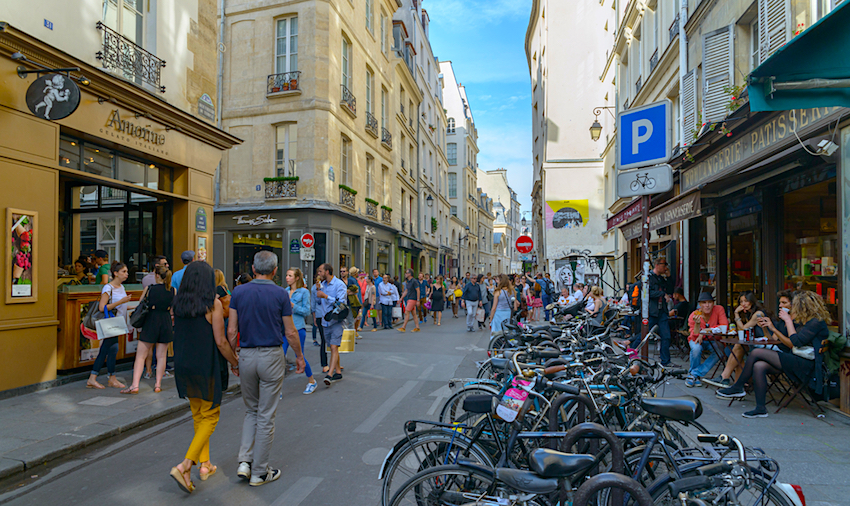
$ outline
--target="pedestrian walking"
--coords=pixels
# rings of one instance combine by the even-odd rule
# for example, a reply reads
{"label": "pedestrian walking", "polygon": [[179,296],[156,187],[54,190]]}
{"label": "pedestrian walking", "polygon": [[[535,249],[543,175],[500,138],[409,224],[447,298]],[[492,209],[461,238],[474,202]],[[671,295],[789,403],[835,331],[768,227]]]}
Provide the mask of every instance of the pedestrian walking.
{"label": "pedestrian walking", "polygon": [[372,316],[372,332],[377,331],[377,319],[378,307],[376,289],[372,279],[367,276],[363,278],[366,281],[363,298],[363,315],[360,330],[363,331],[367,324],[367,319],[370,315],[369,312],[374,312]]}
{"label": "pedestrian walking", "polygon": [[[105,313],[109,311],[122,318],[127,319],[127,308],[126,303],[132,300],[126,293],[123,283],[129,276],[127,266],[121,262],[115,262],[110,266],[111,281],[103,285],[99,306],[100,311]],[[101,340],[98,354],[96,358],[89,378],[86,384],[86,388],[102,389],[106,388],[97,381],[97,377],[105,361],[106,361],[108,376],[108,387],[125,389],[127,387],[115,377],[115,366],[119,343],[118,339],[125,337],[122,335]]]}
{"label": "pedestrian walking", "polygon": [[420,272],[418,276],[419,288],[419,298],[417,308],[417,314],[421,323],[427,322],[427,313],[426,302],[428,299],[430,291],[430,284],[426,281],[424,273]]}
{"label": "pedestrian walking", "polygon": [[417,313],[420,301],[420,283],[413,275],[413,269],[406,269],[405,276],[406,281],[404,286],[404,290],[402,294],[402,299],[404,307],[404,320],[402,325],[398,330],[405,333],[408,320],[413,319],[415,326],[412,332],[420,332],[419,321]]}
{"label": "pedestrian walking", "polygon": [[[319,353],[322,370],[325,374],[329,371],[324,330],[322,323],[322,319],[324,315],[324,311],[316,294],[317,287],[321,282],[321,276],[316,276],[310,289],[311,295],[310,301],[312,317],[312,337],[314,346],[320,347]],[[317,340],[317,331],[321,340],[321,345]]]}
{"label": "pedestrian walking", "polygon": [[379,297],[379,301],[381,305],[382,321],[382,328],[386,330],[392,330],[392,309],[395,305],[398,298],[398,293],[394,284],[390,280],[389,274],[385,274],[385,279],[378,285]]}
{"label": "pedestrian walking", "polygon": [[477,309],[483,305],[480,299],[481,297],[481,291],[477,284],[471,282],[464,285],[462,292],[462,302],[467,314],[466,318],[467,332],[474,332],[476,327],[476,317]]}
{"label": "pedestrian walking", "polygon": [[[372,270],[372,278],[375,288],[376,298],[380,297],[379,287],[383,280],[382,276],[377,268]],[[379,301],[377,308],[377,319],[383,323],[383,318],[382,314],[383,312],[383,308]]]}
{"label": "pedestrian walking", "polygon": [[157,266],[154,272],[154,283],[144,289],[141,300],[147,300],[148,314],[142,327],[135,358],[133,379],[130,387],[120,391],[124,394],[137,394],[139,390],[139,385],[147,360],[155,351],[157,358],[155,393],[161,393],[161,385],[165,372],[168,346],[173,340],[173,330],[171,314],[172,305],[175,293],[170,284],[172,275],[171,271],[165,266]]}
{"label": "pedestrian walking", "polygon": [[183,268],[174,272],[172,275],[172,287],[176,290],[174,291],[179,291],[179,287],[186,268],[190,263],[194,261],[195,255],[195,251],[188,250],[181,253],[181,261],[183,264]]}
{"label": "pedestrian walking", "polygon": [[446,292],[443,282],[443,277],[439,274],[431,288],[430,298],[431,302],[431,310],[433,314],[434,324],[440,327],[442,314],[445,308]]}
{"label": "pedestrian walking", "polygon": [[347,292],[345,282],[333,276],[333,268],[330,264],[324,263],[318,269],[319,275],[322,279],[321,284],[317,286],[316,295],[320,300],[325,315],[321,322],[324,327],[324,333],[327,345],[331,348],[331,355],[328,373],[324,380],[325,385],[329,387],[335,382],[343,379],[339,355],[339,347],[342,341],[343,331],[342,322],[332,317],[336,305],[347,303]]}
{"label": "pedestrian walking", "polygon": [[230,363],[235,374],[239,374],[238,359],[226,336],[221,302],[215,298],[214,270],[205,262],[195,262],[185,268],[182,288],[174,300],[175,374],[178,393],[181,398],[188,398],[194,422],[194,436],[183,461],[171,469],[170,475],[182,490],[188,493],[194,492],[195,487],[191,479],[191,470],[194,465],[199,465],[200,480],[205,481],[217,472],[217,467],[211,463],[209,441],[219,421],[222,392],[226,387],[228,375],[225,361]]}
{"label": "pedestrian walking", "polygon": [[456,276],[453,276],[450,283],[448,287],[448,292],[450,295],[451,307],[452,305],[453,318],[458,318],[458,308],[460,303],[461,297],[457,295],[458,289],[462,291]]}
{"label": "pedestrian walking", "polygon": [[491,305],[489,287],[487,281],[485,281],[483,275],[479,275],[477,280],[479,289],[481,290],[481,297],[482,307],[484,311],[484,319],[478,322],[479,330],[483,330],[486,325],[486,320],[490,313]]}
{"label": "pedestrian walking", "polygon": [[285,362],[282,345],[284,337],[296,354],[296,373],[304,372],[306,364],[292,315],[292,307],[288,293],[273,282],[278,269],[276,255],[270,251],[261,251],[255,254],[252,268],[255,278],[249,283],[236,287],[232,293],[228,334],[231,345],[235,344],[236,334],[240,335],[240,383],[243,400],[247,408],[243,425],[241,446],[239,450],[237,476],[248,481],[251,486],[259,486],[276,480],[280,477],[281,471],[269,465],[269,456],[274,437],[274,427],[275,415],[280,398]]}
{"label": "pedestrian walking", "polygon": [[495,291],[491,317],[491,336],[496,332],[503,330],[503,323],[511,317],[515,299],[513,286],[508,276],[502,276],[499,284]]}
{"label": "pedestrian walking", "polygon": [[[292,305],[292,319],[298,334],[300,344],[303,354],[306,336],[306,323],[305,319],[311,315],[311,306],[310,293],[306,288],[301,270],[295,268],[287,270],[286,275],[287,286],[286,290]],[[317,383],[313,376],[311,367],[305,356],[305,372],[308,382],[303,394],[308,395],[313,393],[317,387]],[[285,338],[282,343],[284,358],[289,348],[289,343]]]}
{"label": "pedestrian walking", "polygon": [[347,329],[353,329],[355,332],[355,337],[360,338],[359,333],[357,333],[358,326],[360,322],[360,315],[362,307],[361,305],[359,293],[359,287],[356,285],[348,285],[347,290],[347,301],[349,308],[349,312],[345,320],[345,325]]}

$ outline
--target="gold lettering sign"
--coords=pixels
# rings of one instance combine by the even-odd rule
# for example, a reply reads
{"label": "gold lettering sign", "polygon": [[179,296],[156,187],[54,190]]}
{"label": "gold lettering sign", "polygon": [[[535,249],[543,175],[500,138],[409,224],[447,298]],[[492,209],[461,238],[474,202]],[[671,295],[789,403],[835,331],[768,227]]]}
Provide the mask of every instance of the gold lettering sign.
{"label": "gold lettering sign", "polygon": [[803,128],[825,118],[841,107],[828,107],[815,109],[784,111],[772,119],[739,136],[736,141],[681,172],[681,192],[685,192],[699,185],[720,173],[735,169],[752,163],[754,157],[778,143],[794,136],[794,132],[799,128]]}
{"label": "gold lettering sign", "polygon": [[144,126],[132,123],[128,120],[121,119],[120,115],[117,109],[112,111],[106,124],[106,127],[110,127],[119,132],[129,136],[138,138],[148,142],[154,145],[164,145],[165,141],[165,135],[153,132],[149,124]]}

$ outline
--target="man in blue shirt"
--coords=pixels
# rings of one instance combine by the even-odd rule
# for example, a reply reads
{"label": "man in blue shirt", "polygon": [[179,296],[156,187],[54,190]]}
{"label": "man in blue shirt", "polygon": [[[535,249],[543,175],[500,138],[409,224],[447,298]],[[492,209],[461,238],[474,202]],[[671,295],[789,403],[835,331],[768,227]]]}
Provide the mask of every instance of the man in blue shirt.
{"label": "man in blue shirt", "polygon": [[[347,288],[345,282],[333,276],[333,268],[330,264],[324,263],[317,270],[318,276],[324,280],[317,287],[316,292],[317,304],[326,315],[333,312],[335,303],[347,304]],[[324,379],[325,385],[329,387],[335,382],[342,379],[342,371],[339,361],[339,348],[341,344],[343,333],[343,326],[342,321],[335,319],[328,320],[323,318],[321,322],[324,328],[324,333],[326,341],[331,350],[331,355],[328,374]]]}
{"label": "man in blue shirt", "polygon": [[[372,276],[375,288],[375,292],[379,297],[380,293],[379,288],[381,283],[383,280],[377,268],[372,270]],[[382,314],[383,308],[379,301],[377,309],[378,316],[377,314],[377,319],[383,323]]]}
{"label": "man in blue shirt", "polygon": [[[383,329],[390,330],[392,329],[392,309],[398,296],[397,290],[395,286],[392,282],[384,282],[382,277],[378,275],[375,284],[378,288],[377,291],[383,317],[382,320],[382,325]],[[390,279],[387,273],[387,279]]]}
{"label": "man in blue shirt", "polygon": [[181,260],[184,266],[184,267],[177,271],[172,274],[171,285],[174,289],[176,293],[182,280],[185,270],[185,266],[194,261],[195,256],[195,252],[190,250],[186,250],[181,255]]}
{"label": "man in blue shirt", "polygon": [[418,312],[420,321],[423,322],[427,322],[427,311],[425,307],[425,303],[427,299],[429,294],[430,288],[428,281],[426,282],[424,273],[420,272],[418,276],[419,290]]}
{"label": "man in blue shirt", "polygon": [[258,486],[277,480],[282,471],[270,467],[268,461],[274,437],[274,423],[284,375],[285,363],[282,347],[284,332],[288,343],[295,353],[297,372],[302,373],[306,366],[297,330],[292,320],[292,308],[289,297],[285,290],[274,283],[273,279],[277,269],[277,256],[269,251],[260,251],[254,257],[253,265],[254,279],[249,283],[235,287],[231,294],[227,337],[235,350],[238,333],[240,347],[238,368],[243,400],[247,408],[239,453],[237,475],[253,486]]}

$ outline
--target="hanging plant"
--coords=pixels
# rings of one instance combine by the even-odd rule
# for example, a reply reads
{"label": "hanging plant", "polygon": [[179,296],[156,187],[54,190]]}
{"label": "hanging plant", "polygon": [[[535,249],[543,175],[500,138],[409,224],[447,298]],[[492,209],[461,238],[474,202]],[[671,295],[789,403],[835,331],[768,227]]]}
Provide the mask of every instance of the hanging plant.
{"label": "hanging plant", "polygon": [[731,85],[723,88],[723,92],[729,95],[729,102],[726,106],[726,108],[730,113],[733,112],[742,106],[746,102],[742,95],[746,87],[742,85]]}
{"label": "hanging plant", "polygon": [[696,160],[694,158],[689,151],[689,149],[686,149],[684,153],[683,159],[683,163],[685,161],[692,163]]}

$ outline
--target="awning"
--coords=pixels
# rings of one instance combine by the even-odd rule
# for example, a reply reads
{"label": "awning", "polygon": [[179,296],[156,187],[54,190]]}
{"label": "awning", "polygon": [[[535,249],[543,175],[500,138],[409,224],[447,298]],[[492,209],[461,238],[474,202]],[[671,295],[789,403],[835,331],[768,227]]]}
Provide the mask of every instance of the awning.
{"label": "awning", "polygon": [[[649,216],[650,221],[649,226],[649,232],[698,216],[701,210],[701,195],[699,191],[694,191],[689,193],[679,195],[660,208],[651,212]],[[642,226],[642,219],[637,219],[620,228],[623,233],[626,240],[634,239],[641,236]]]}
{"label": "awning", "polygon": [[826,107],[850,107],[850,28],[850,2],[841,2],[829,13],[774,53],[750,74],[748,91],[751,111],[772,111]]}

